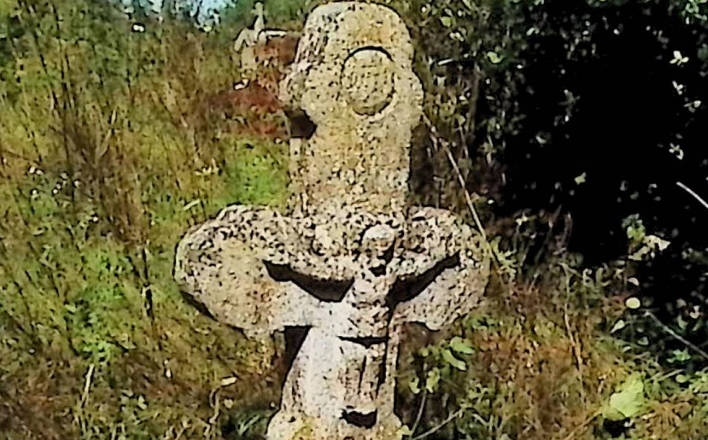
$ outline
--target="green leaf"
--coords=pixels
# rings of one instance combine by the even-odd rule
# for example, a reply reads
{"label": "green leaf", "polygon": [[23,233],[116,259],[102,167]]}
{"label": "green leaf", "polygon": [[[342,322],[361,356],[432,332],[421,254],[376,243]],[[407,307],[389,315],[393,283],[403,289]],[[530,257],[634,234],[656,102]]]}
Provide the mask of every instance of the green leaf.
{"label": "green leaf", "polygon": [[626,327],[626,323],[624,320],[620,319],[615,323],[610,331],[610,333],[614,333],[623,329]]}
{"label": "green leaf", "polygon": [[426,386],[425,384],[426,390],[430,393],[434,393],[440,380],[440,374],[439,369],[434,368],[427,373],[426,382]]}
{"label": "green leaf", "polygon": [[444,16],[440,18],[441,22],[442,23],[444,27],[449,28],[452,26],[452,17],[446,16]]}
{"label": "green leaf", "polygon": [[488,53],[487,51],[487,57],[490,61],[490,62],[494,64],[498,64],[502,61],[502,57],[500,55],[493,51],[489,51]]}
{"label": "green leaf", "polygon": [[641,374],[637,373],[632,373],[620,387],[618,391],[612,394],[606,407],[603,412],[606,419],[613,421],[617,421],[633,417],[640,413],[644,402],[644,386]]}
{"label": "green leaf", "polygon": [[412,393],[416,395],[420,392],[420,382],[418,377],[414,377],[409,383],[409,387]]}
{"label": "green leaf", "polygon": [[413,433],[410,428],[406,425],[402,425],[397,431],[397,436],[404,437],[409,437],[413,435]]}
{"label": "green leaf", "polygon": [[705,45],[705,44],[701,46],[698,51],[698,57],[701,61],[705,61],[708,60],[708,45]]}
{"label": "green leaf", "polygon": [[681,350],[672,350],[671,356],[668,360],[669,363],[684,363],[689,361],[692,359],[691,355],[687,349]]}
{"label": "green leaf", "polygon": [[449,349],[442,350],[442,356],[445,361],[453,367],[463,371],[466,370],[466,366],[465,362],[461,360],[456,358]]}
{"label": "green leaf", "polygon": [[474,350],[469,340],[464,339],[456,336],[450,342],[450,348],[456,352],[462,354],[473,354]]}

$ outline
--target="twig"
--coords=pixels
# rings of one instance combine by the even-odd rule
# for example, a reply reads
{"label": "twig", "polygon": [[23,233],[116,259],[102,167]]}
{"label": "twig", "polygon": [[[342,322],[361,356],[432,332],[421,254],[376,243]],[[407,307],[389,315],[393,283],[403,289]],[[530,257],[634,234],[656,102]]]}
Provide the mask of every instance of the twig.
{"label": "twig", "polygon": [[578,426],[569,433],[564,439],[565,440],[573,440],[578,432],[589,425],[593,420],[601,414],[601,410],[598,410],[585,420],[582,424]]}
{"label": "twig", "polygon": [[91,363],[89,367],[85,378],[85,382],[83,391],[76,412],[77,413],[74,417],[74,421],[78,421],[80,428],[81,433],[84,434],[87,428],[86,425],[86,421],[84,417],[84,408],[88,400],[89,396],[90,387],[93,374],[95,368],[95,364]]}
{"label": "twig", "polygon": [[583,365],[581,353],[578,341],[577,342],[573,334],[568,313],[569,307],[569,299],[571,294],[570,283],[570,275],[566,265],[561,265],[565,273],[566,278],[565,283],[566,296],[563,315],[565,328],[571,343],[571,347],[577,363],[578,370],[581,376],[583,375]]}
{"label": "twig", "polygon": [[447,145],[443,144],[443,147],[454,170],[461,186],[469,209],[472,214],[475,221],[477,227],[485,242],[487,241],[486,233],[479,217],[477,211],[472,202],[471,197],[467,188],[466,183],[457,163]]}
{"label": "twig", "polygon": [[[501,267],[501,262],[498,255],[494,250],[489,240],[483,225],[475,207],[474,206],[463,175],[452,153],[447,145],[442,141],[434,136],[430,136],[436,145],[442,145],[452,166],[465,197],[467,205],[473,217],[478,230],[483,240],[483,242],[491,258],[492,263],[495,264],[498,269]],[[424,116],[424,120],[428,126],[434,129],[434,125],[428,118]]]}
{"label": "twig", "polygon": [[81,407],[83,408],[86,403],[88,399],[90,387],[94,370],[95,370],[95,364],[91,363],[89,367],[86,376],[84,388],[81,399]]}
{"label": "twig", "polygon": [[216,423],[219,417],[220,413],[220,394],[219,396],[220,388],[214,388],[210,393],[209,397],[210,405],[213,400],[213,415],[208,420],[207,426],[205,427],[204,436],[213,437],[216,430]]}
{"label": "twig", "polygon": [[446,425],[462,414],[464,411],[464,409],[460,409],[452,414],[442,422],[436,426],[418,436],[412,438],[411,440],[421,440],[435,433],[441,429]]}
{"label": "twig", "polygon": [[187,425],[184,423],[183,423],[181,428],[177,433],[174,440],[179,440],[187,429]]}
{"label": "twig", "polygon": [[243,425],[239,427],[238,432],[240,437],[243,437],[251,427],[261,420],[261,418],[262,418],[260,414],[256,414],[244,424]]}
{"label": "twig", "polygon": [[706,360],[708,360],[708,354],[703,350],[694,344],[684,338],[677,333],[665,324],[657,317],[653,313],[649,311],[645,311],[645,315],[649,317],[659,325],[664,331],[677,340],[693,350]]}
{"label": "twig", "polygon": [[704,207],[708,209],[708,202],[707,202],[703,199],[696,193],[681,182],[676,182],[676,185],[680,187],[690,194],[692,196],[698,200]]}
{"label": "twig", "polygon": [[[469,192],[463,175],[449,147],[442,141],[433,136],[432,139],[435,144],[442,145],[455,173],[462,190],[465,197],[466,203],[473,217],[478,230],[483,239],[484,242],[495,260],[497,260],[487,236],[485,229],[474,205]],[[426,125],[434,129],[434,125],[426,116],[425,118]]]}
{"label": "twig", "polygon": [[423,394],[421,400],[421,401],[417,415],[413,425],[411,429],[411,435],[415,434],[415,432],[417,429],[422,418],[423,413],[425,405],[426,405],[427,397],[427,388],[423,388]]}
{"label": "twig", "polygon": [[656,374],[650,378],[651,383],[652,382],[657,382],[665,380],[682,373],[685,370],[679,369],[663,374]]}
{"label": "twig", "polygon": [[501,268],[501,262],[490,242],[472,200],[469,192],[467,189],[464,178],[455,159],[447,145],[443,145],[444,148],[458,179],[460,185],[465,196],[466,202],[476,224],[477,228],[490,255],[493,263],[495,263],[497,268]]}
{"label": "twig", "polygon": [[35,164],[36,164],[40,163],[36,160],[26,156],[20,153],[17,153],[10,150],[1,145],[0,146],[0,158],[5,158],[5,155],[28,162]]}

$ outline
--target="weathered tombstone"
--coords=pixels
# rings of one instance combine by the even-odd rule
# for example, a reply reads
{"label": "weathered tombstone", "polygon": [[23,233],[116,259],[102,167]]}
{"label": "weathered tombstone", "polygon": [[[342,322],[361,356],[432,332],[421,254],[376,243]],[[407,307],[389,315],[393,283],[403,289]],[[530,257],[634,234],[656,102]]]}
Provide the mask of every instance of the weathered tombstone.
{"label": "weathered tombstone", "polygon": [[413,50],[407,30],[397,13],[384,6],[352,2],[339,2],[318,7],[308,18],[295,63],[283,84],[283,100],[307,113],[317,127],[311,138],[291,144],[291,202],[286,216],[266,207],[231,206],[213,220],[190,231],[178,246],[175,275],[184,292],[222,322],[243,330],[250,337],[297,327],[308,331],[286,378],[280,408],[270,422],[267,435],[269,440],[338,439],[374,440],[400,438],[400,421],[394,413],[395,372],[403,324],[416,321],[436,331],[477,306],[489,278],[489,262],[478,234],[447,210],[408,206],[409,153],[411,132],[421,116],[422,87],[412,70]]}

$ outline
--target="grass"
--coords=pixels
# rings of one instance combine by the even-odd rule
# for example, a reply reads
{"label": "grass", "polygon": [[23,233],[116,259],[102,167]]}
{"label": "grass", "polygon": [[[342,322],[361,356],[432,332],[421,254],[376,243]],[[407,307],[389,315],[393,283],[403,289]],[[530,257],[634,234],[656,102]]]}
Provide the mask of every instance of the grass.
{"label": "grass", "polygon": [[[540,269],[535,282],[497,283],[491,288],[488,305],[469,316],[454,329],[436,341],[428,341],[421,347],[414,344],[404,349],[406,366],[398,393],[408,426],[417,426],[413,438],[433,432],[441,438],[538,439],[588,439],[701,438],[707,426],[705,371],[689,373],[679,366],[668,372],[644,350],[613,335],[611,330],[621,320],[634,321],[633,312],[611,293],[623,287],[626,268],[618,266],[591,271],[576,271],[561,258]],[[628,416],[615,417],[614,410],[629,411],[621,400],[623,388],[637,374],[644,390],[637,395],[623,394],[637,408]]]}
{"label": "grass", "polygon": [[[13,410],[8,419],[10,438],[34,438],[26,429],[45,431],[42,414],[53,414],[57,438],[74,438],[79,430],[82,438],[105,438],[111,430],[125,431],[130,437],[151,438],[172,426],[193,425],[210,413],[208,393],[218,388],[225,398],[235,399],[236,384],[221,391],[220,380],[236,375],[247,383],[269,368],[268,351],[275,349],[270,341],[251,342],[199,315],[184,303],[172,280],[173,249],[187,226],[215,213],[229,202],[277,203],[277,180],[264,171],[265,153],[256,146],[239,146],[231,159],[241,165],[209,179],[210,199],[194,204],[172,191],[160,189],[146,204],[145,212],[150,220],[144,252],[109,235],[111,228],[90,204],[73,209],[67,197],[55,192],[58,183],[47,174],[26,176],[15,188],[4,187],[4,210],[18,219],[14,227],[3,231],[3,262],[0,276],[3,291],[0,350],[4,360],[0,366],[1,388]],[[79,391],[86,382],[86,399]],[[85,378],[86,371],[92,371],[90,380]],[[279,170],[270,167],[271,173],[277,175]]]}
{"label": "grass", "polygon": [[[51,21],[52,14],[39,16],[25,5],[18,25],[23,32],[13,47],[14,63],[1,65],[2,76],[16,80],[0,85],[0,210],[4,217],[0,235],[0,439],[241,439],[261,435],[278,400],[283,368],[277,361],[283,348],[281,339],[251,340],[207,318],[185,303],[172,278],[175,245],[189,226],[205,221],[230,203],[284,205],[286,194],[286,145],[249,134],[249,114],[237,120],[196,114],[200,97],[217,94],[238,79],[222,35],[205,35],[181,24],[148,24],[146,34],[131,33],[129,24],[109,14],[113,22],[90,21],[94,29],[74,29]],[[623,305],[630,269],[620,263],[595,270],[584,269],[566,254],[536,267],[520,267],[517,257],[525,243],[518,234],[503,242],[497,277],[489,288],[487,305],[445,333],[431,336],[411,329],[401,355],[398,406],[413,438],[551,439],[662,438],[694,440],[708,434],[708,373],[677,362],[675,371],[667,371],[631,339],[612,332],[622,320],[628,329],[642,325],[637,314]],[[632,373],[641,373],[644,388],[640,410],[624,420],[608,420],[612,397]],[[68,20],[81,10],[82,3],[43,2]]]}
{"label": "grass", "polygon": [[[230,133],[228,121],[216,121],[210,125],[185,127],[175,124],[175,115],[190,114],[194,93],[218,92],[231,75],[214,78],[214,71],[228,71],[228,59],[204,52],[204,36],[182,28],[179,36],[134,34],[116,25],[117,40],[125,44],[126,51],[89,52],[86,44],[79,45],[80,53],[59,44],[56,35],[32,37],[29,30],[14,49],[23,53],[18,63],[4,66],[3,74],[20,78],[15,84],[6,84],[0,96],[1,210],[4,214],[0,252],[0,357],[0,438],[16,439],[119,438],[223,438],[221,425],[238,424],[239,415],[270,408],[277,397],[271,383],[280,373],[271,364],[277,340],[251,341],[197,313],[184,302],[172,278],[175,245],[187,228],[212,216],[229,203],[282,205],[285,190],[284,145]],[[70,17],[80,8],[79,4],[57,11]],[[141,56],[149,67],[131,74]],[[168,44],[188,48],[177,54],[168,50]],[[225,131],[218,141],[208,133]],[[171,69],[179,57],[180,68]]]}

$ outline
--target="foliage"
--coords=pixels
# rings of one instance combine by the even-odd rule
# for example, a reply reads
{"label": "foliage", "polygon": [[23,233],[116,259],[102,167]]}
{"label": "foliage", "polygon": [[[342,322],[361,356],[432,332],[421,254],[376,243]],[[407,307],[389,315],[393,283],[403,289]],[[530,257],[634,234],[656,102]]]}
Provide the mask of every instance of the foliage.
{"label": "foliage", "polygon": [[644,385],[641,375],[634,373],[627,378],[618,391],[614,392],[610,397],[609,401],[603,410],[605,418],[612,421],[620,421],[625,419],[632,418],[640,414],[644,400]]}
{"label": "foliage", "polygon": [[[187,228],[210,217],[229,203],[284,205],[286,157],[284,143],[255,135],[259,121],[254,115],[210,112],[208,97],[221,96],[241,78],[230,55],[232,38],[250,22],[251,1],[238,2],[220,12],[220,25],[209,31],[184,9],[160,18],[137,1],[127,15],[111,2],[42,0],[20,1],[0,0],[0,208],[6,221],[0,226],[0,431],[8,439],[123,438],[248,438],[262,433],[275,405],[283,367],[270,364],[282,345],[272,341],[250,341],[199,314],[183,301],[172,279],[174,245]],[[703,438],[708,430],[708,378],[696,350],[651,321],[649,300],[630,310],[622,299],[640,283],[635,268],[623,261],[586,268],[578,255],[564,253],[571,222],[553,209],[507,213],[496,205],[524,196],[522,190],[502,199],[504,178],[511,173],[522,143],[538,154],[541,145],[561,144],[584,96],[566,88],[569,74],[558,74],[557,89],[533,92],[553,97],[539,113],[525,94],[542,84],[536,65],[583,70],[582,60],[601,59],[592,49],[603,26],[609,29],[626,15],[607,25],[602,17],[627,6],[624,1],[573,1],[564,9],[558,1],[389,1],[405,17],[417,44],[416,69],[426,86],[425,124],[417,135],[414,187],[422,203],[455,207],[460,212],[475,211],[486,225],[496,269],[486,305],[449,332],[402,356],[399,398],[410,437],[523,439],[605,439],[618,432],[626,438]],[[680,121],[696,121],[702,113],[695,76],[706,68],[705,34],[676,46],[655,32],[681,90]],[[632,208],[621,228],[631,241],[626,252],[648,262],[661,257],[656,223]],[[700,30],[706,20],[704,1],[640,1],[654,15],[666,13],[688,28]],[[303,13],[319,2],[265,0],[268,25],[299,30]],[[702,314],[686,303],[671,328],[681,338],[701,333]],[[570,168],[567,178],[576,190],[592,183],[598,174]],[[646,351],[651,339],[667,347],[659,358]],[[686,250],[686,259],[700,266],[706,255]],[[459,181],[476,194],[467,199]]]}
{"label": "foliage", "polygon": [[[630,311],[608,293],[623,287],[624,270],[620,267],[608,267],[595,270],[576,270],[562,257],[548,266],[538,267],[534,283],[511,285],[511,292],[502,284],[493,284],[489,305],[468,317],[453,331],[431,345],[405,349],[405,375],[399,379],[409,386],[398,389],[404,409],[405,432],[413,440],[435,435],[436,438],[562,439],[656,438],[690,438],[705,429],[705,394],[690,394],[684,386],[699,390],[704,379],[704,372],[686,374],[683,369],[665,374],[659,365],[640,351],[633,352],[631,345],[609,336],[609,329]],[[670,408],[675,408],[674,399],[681,400],[684,416],[678,424],[683,428],[680,433],[668,434]]]}
{"label": "foliage", "polygon": [[[144,13],[143,32],[109,3],[44,1],[16,3],[2,13],[3,47],[12,58],[0,65],[3,78],[12,78],[0,85],[0,177],[1,208],[6,220],[0,228],[0,287],[3,297],[0,308],[0,429],[3,438],[220,438],[222,429],[218,417],[227,401],[234,410],[252,405],[269,407],[274,389],[253,394],[252,378],[278,376],[279,372],[270,365],[273,341],[249,341],[197,314],[183,301],[172,280],[174,245],[187,228],[234,202],[281,205],[285,182],[282,145],[249,137],[247,130],[232,134],[226,120],[190,126],[195,98],[227,89],[235,79],[229,59],[189,22],[177,21],[161,24]],[[238,376],[234,384],[221,379]]]}
{"label": "foliage", "polygon": [[[682,0],[660,1],[529,0],[513,1],[390,1],[386,3],[403,13],[418,45],[417,71],[422,75],[426,92],[426,129],[416,144],[414,187],[423,194],[422,203],[449,206],[462,213],[476,211],[487,230],[497,232],[497,256],[515,250],[524,273],[540,261],[568,249],[579,254],[587,265],[598,265],[617,258],[628,259],[643,303],[660,315],[660,319],[693,343],[701,344],[706,338],[704,327],[681,324],[689,311],[704,321],[706,277],[704,224],[708,219],[708,211],[689,190],[704,194],[708,156],[705,152],[702,125],[708,100],[703,84],[708,73],[706,3]],[[664,330],[650,320],[643,323],[644,328],[655,327],[648,337],[657,354],[674,348]],[[524,229],[522,243],[509,243],[521,236],[512,232]],[[461,190],[460,179],[471,194],[468,199]]]}

